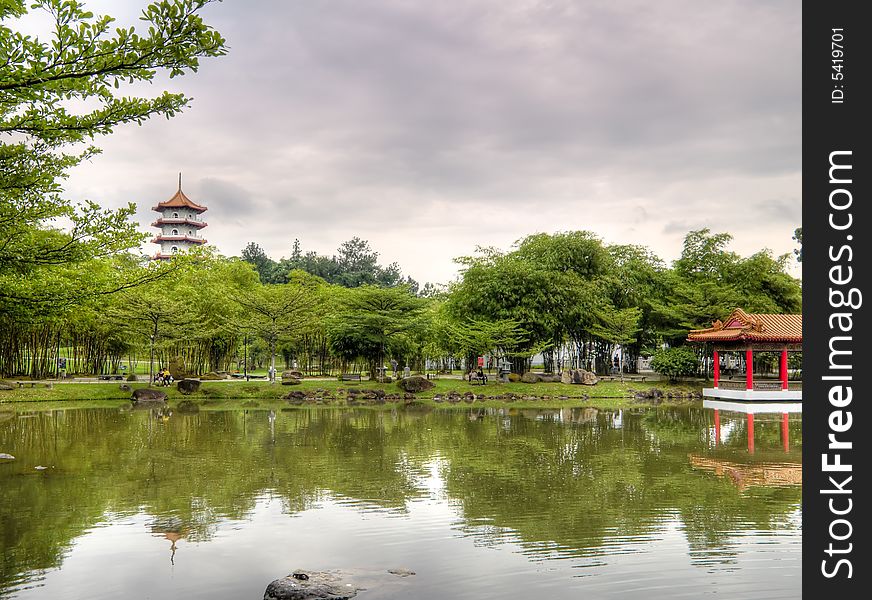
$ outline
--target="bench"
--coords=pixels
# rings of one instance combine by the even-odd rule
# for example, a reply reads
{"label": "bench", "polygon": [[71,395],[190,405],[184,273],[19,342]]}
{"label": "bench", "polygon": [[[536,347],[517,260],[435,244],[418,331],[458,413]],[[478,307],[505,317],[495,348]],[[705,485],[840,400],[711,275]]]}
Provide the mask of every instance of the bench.
{"label": "bench", "polygon": [[39,386],[43,386],[47,388],[52,389],[55,382],[49,381],[16,381],[19,389],[22,389],[25,385],[29,385],[33,389]]}
{"label": "bench", "polygon": [[101,374],[96,376],[98,380],[110,381],[111,380],[122,380],[124,376],[119,374],[118,375],[112,374]]}
{"label": "bench", "polygon": [[470,372],[468,379],[470,383],[476,382],[480,382],[481,385],[486,385],[487,381],[487,375],[483,373],[480,377],[476,372]]}
{"label": "bench", "polygon": [[339,375],[339,381],[361,381],[361,373],[344,373]]}

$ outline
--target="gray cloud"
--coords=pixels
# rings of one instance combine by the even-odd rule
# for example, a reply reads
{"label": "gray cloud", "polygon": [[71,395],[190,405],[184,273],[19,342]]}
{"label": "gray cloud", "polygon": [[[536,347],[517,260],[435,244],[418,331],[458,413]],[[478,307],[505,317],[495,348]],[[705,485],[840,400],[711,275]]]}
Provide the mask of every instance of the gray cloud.
{"label": "gray cloud", "polygon": [[[159,84],[195,97],[191,109],[179,117],[121,130],[102,144],[106,153],[75,172],[68,189],[112,206],[136,199],[142,224],[150,223],[149,207],[174,193],[175,173],[183,169],[189,197],[210,207],[207,237],[225,254],[237,254],[248,241],[257,241],[278,258],[298,236],[306,247],[329,253],[353,234],[369,238],[384,260],[395,260],[417,279],[445,281],[453,275],[452,257],[471,252],[476,244],[505,246],[528,233],[582,228],[596,231],[610,242],[646,243],[668,260],[677,257],[685,231],[707,224],[735,233],[735,250],[751,252],[766,244],[783,253],[793,247],[789,232],[799,224],[801,149],[801,12],[796,2],[606,2],[477,0],[472,2],[411,3],[398,0],[317,2],[227,2],[209,8],[205,17],[229,38],[230,55],[204,63],[199,74]],[[104,0],[93,8],[113,13],[115,3]],[[760,232],[759,219],[769,224],[770,233]]]}

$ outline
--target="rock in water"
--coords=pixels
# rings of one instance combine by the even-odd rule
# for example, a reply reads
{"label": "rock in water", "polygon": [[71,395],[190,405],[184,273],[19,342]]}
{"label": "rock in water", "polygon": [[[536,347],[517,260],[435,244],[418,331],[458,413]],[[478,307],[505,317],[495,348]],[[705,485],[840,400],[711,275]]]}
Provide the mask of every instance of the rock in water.
{"label": "rock in water", "polygon": [[395,575],[399,577],[404,577],[413,576],[417,574],[415,572],[405,568],[395,568],[391,569],[388,569],[388,573]]}
{"label": "rock in water", "polygon": [[35,465],[34,469],[40,471],[47,470],[48,468],[48,467],[40,465],[36,466]]}
{"label": "rock in water", "polygon": [[296,570],[292,574],[274,581],[268,585],[263,596],[264,600],[347,600],[356,596],[358,590],[355,586],[341,582],[338,576],[332,573],[326,572]]}
{"label": "rock in water", "polygon": [[13,455],[5,453],[0,453],[0,460],[4,459],[7,460],[15,460],[15,458]]}
{"label": "rock in water", "polygon": [[189,395],[198,391],[201,383],[198,379],[184,379],[177,382],[177,387],[180,392],[185,395]]}
{"label": "rock in water", "polygon": [[166,402],[167,394],[160,390],[152,388],[142,388],[133,391],[131,398],[135,405],[156,404],[162,404]]}
{"label": "rock in water", "polygon": [[420,392],[431,389],[435,387],[435,383],[421,376],[411,376],[398,380],[398,384],[400,388],[407,392],[414,393]]}

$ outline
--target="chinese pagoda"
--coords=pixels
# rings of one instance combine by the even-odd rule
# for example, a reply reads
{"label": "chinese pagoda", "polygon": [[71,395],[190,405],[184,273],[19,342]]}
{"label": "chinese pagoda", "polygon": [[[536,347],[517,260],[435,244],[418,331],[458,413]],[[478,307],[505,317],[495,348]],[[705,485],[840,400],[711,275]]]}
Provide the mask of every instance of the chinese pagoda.
{"label": "chinese pagoda", "polygon": [[208,209],[191,201],[183,192],[181,186],[181,174],[179,174],[179,186],[177,192],[169,200],[160,203],[152,209],[161,215],[151,226],[160,229],[160,233],[152,239],[152,243],[159,244],[161,249],[152,259],[159,260],[169,259],[175,254],[186,251],[192,247],[206,243],[206,240],[200,237],[200,230],[208,225],[199,216]]}
{"label": "chinese pagoda", "polygon": [[[750,314],[736,308],[724,321],[716,320],[710,328],[690,331],[687,340],[691,342],[711,343],[713,348],[713,388],[703,389],[703,397],[737,400],[769,401],[802,400],[802,389],[791,389],[788,380],[788,352],[802,352],[802,314]],[[755,382],[754,371],[754,353],[776,353],[778,362],[778,379],[766,379],[762,372]],[[744,365],[744,375],[737,381],[733,380],[732,365],[737,366],[740,373]],[[722,362],[730,371],[728,379],[721,378]]]}

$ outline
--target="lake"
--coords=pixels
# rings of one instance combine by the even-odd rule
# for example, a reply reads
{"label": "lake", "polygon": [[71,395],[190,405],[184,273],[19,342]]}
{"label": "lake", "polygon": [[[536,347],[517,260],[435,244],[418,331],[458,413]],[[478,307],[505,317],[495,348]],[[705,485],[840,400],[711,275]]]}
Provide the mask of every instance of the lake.
{"label": "lake", "polygon": [[[801,415],[756,415],[750,453],[745,415],[720,411],[717,429],[713,410],[696,407],[604,411],[591,408],[553,410],[473,409],[297,409],[209,411],[187,414],[167,410],[87,409],[5,413],[0,405],[0,450],[17,458],[0,462],[0,597],[22,599],[186,598],[260,600],[268,583],[297,569],[340,570],[367,587],[357,598],[550,598],[799,598],[801,594]],[[387,572],[404,568],[416,573],[405,578]]]}

